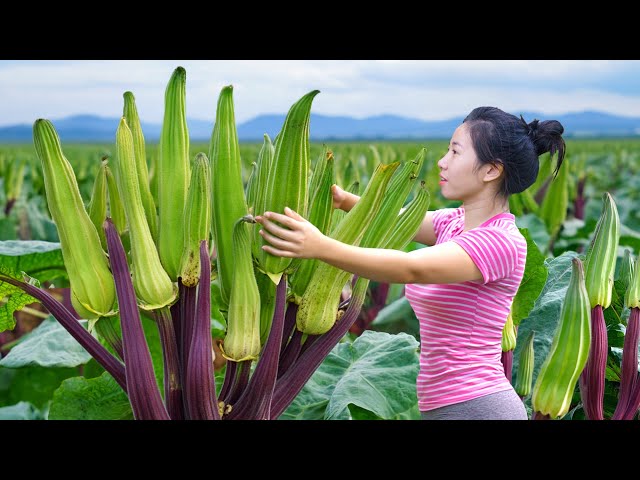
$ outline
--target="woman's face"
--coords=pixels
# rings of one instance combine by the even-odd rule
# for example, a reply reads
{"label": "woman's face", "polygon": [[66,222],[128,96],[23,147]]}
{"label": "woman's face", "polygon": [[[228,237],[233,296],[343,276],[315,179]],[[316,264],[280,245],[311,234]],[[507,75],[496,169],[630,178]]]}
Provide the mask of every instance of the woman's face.
{"label": "woman's face", "polygon": [[485,188],[486,184],[482,179],[484,174],[484,168],[477,169],[478,160],[469,134],[467,125],[463,123],[455,131],[450,141],[447,153],[439,160],[438,165],[441,170],[440,184],[442,195],[449,200],[460,200],[464,202],[472,201],[475,196]]}

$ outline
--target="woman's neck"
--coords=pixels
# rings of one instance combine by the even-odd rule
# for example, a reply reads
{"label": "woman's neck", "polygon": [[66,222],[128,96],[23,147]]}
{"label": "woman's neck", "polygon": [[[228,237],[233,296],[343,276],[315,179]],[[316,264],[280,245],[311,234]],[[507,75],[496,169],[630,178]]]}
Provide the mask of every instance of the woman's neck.
{"label": "woman's neck", "polygon": [[465,212],[464,231],[468,231],[482,224],[493,217],[501,213],[509,212],[509,204],[508,200],[504,200],[491,198],[492,199],[482,199],[471,202],[464,202],[462,206]]}

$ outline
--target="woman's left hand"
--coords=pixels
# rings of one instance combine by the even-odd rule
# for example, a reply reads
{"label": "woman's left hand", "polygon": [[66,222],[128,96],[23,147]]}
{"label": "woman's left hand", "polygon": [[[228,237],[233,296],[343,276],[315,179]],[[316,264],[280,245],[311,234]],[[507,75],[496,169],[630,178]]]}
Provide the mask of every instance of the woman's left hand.
{"label": "woman's left hand", "polygon": [[[303,258],[317,258],[323,247],[324,241],[328,239],[314,225],[294,211],[285,206],[285,215],[273,212],[266,212],[262,215],[255,217],[256,222],[264,226],[259,232],[269,245],[265,245],[261,248],[271,254],[282,257]],[[273,222],[278,222],[281,226]]]}

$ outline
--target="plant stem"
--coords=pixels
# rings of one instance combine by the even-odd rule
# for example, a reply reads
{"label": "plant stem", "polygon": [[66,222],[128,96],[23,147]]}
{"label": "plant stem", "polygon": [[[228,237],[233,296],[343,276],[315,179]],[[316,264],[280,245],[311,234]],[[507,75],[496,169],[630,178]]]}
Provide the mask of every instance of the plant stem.
{"label": "plant stem", "polygon": [[184,410],[182,394],[182,379],[180,374],[179,361],[175,332],[170,312],[168,307],[164,307],[155,311],[155,316],[159,331],[163,351],[165,404],[170,417],[174,420],[184,420]]}

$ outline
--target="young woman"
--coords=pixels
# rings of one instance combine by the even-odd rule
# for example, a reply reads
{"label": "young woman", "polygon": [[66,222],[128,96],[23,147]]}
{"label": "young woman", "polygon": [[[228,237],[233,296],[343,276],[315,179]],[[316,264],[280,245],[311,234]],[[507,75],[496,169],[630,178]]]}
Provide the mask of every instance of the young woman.
{"label": "young woman", "polygon": [[[527,121],[493,107],[480,107],[473,110],[453,133],[446,155],[437,162],[441,172],[439,185],[444,198],[462,201],[460,208],[447,208],[428,212],[414,240],[431,247],[407,252],[388,249],[361,248],[339,242],[322,234],[318,229],[295,212],[287,208],[284,213],[266,212],[255,219],[262,225],[261,235],[270,243],[262,248],[269,253],[285,257],[315,258],[373,281],[406,284],[405,293],[420,322],[421,353],[417,389],[420,410],[423,419],[528,419],[524,406],[505,376],[501,360],[501,334],[523,275],[526,257],[526,241],[517,228],[514,215],[509,212],[509,195],[523,191],[536,181],[539,167],[539,156],[547,152],[557,154],[556,175],[565,155],[564,128],[558,121]],[[360,198],[334,185],[332,189],[334,207],[349,211]]]}

